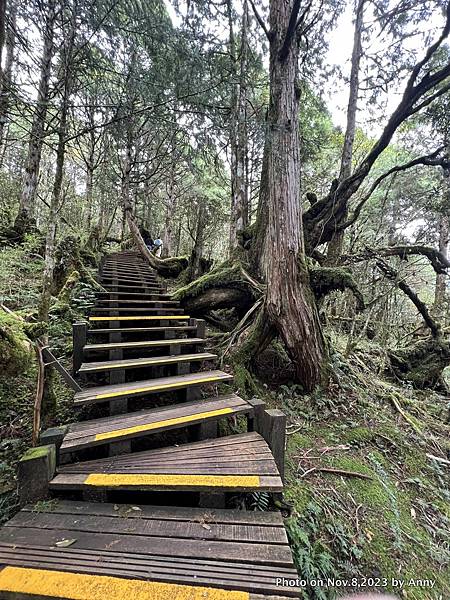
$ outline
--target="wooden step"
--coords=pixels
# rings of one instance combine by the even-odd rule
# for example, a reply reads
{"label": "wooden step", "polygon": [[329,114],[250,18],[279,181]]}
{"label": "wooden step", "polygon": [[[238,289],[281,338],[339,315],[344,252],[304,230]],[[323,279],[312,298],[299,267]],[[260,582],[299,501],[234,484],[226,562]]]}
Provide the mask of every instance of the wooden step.
{"label": "wooden step", "polygon": [[167,326],[169,327],[161,326],[157,327],[130,327],[122,328],[88,329],[88,335],[93,334],[106,334],[120,332],[127,333],[159,332],[160,333],[165,331],[180,332],[190,332],[198,330],[196,326]]}
{"label": "wooden step", "polygon": [[115,272],[120,272],[128,274],[128,273],[133,274],[146,274],[156,276],[156,272],[146,267],[138,266],[126,267],[122,265],[105,265],[101,272],[103,273],[108,272],[108,273]]}
{"label": "wooden step", "polygon": [[111,296],[111,295],[123,297],[124,296],[137,296],[143,299],[157,299],[155,300],[164,299],[170,299],[172,295],[165,293],[155,293],[149,292],[145,293],[139,292],[116,292],[108,290],[103,291],[95,291],[95,297],[102,296]]}
{"label": "wooden step", "polygon": [[85,374],[109,371],[115,369],[124,369],[150,367],[198,361],[215,360],[218,356],[215,354],[205,352],[203,353],[183,354],[166,356],[120,360],[115,360],[96,362],[87,362],[82,364],[78,373]]}
{"label": "wooden step", "polygon": [[89,317],[89,322],[114,321],[129,321],[158,320],[168,320],[166,321],[175,320],[189,320],[191,316],[185,315],[134,315],[132,316],[95,316]]}
{"label": "wooden step", "polygon": [[112,288],[119,290],[128,289],[144,289],[152,291],[158,292],[162,290],[162,286],[153,284],[150,285],[146,284],[135,284],[137,285],[129,284],[117,284],[119,285],[111,284],[101,284],[107,291],[111,291]]}
{"label": "wooden step", "polygon": [[104,402],[118,398],[126,398],[135,397],[176,390],[186,389],[197,386],[231,382],[233,378],[231,375],[222,371],[217,370],[215,371],[205,371],[197,373],[158,378],[133,382],[89,388],[76,393],[74,397],[74,405],[82,405],[100,402]]}
{"label": "wooden step", "polygon": [[203,422],[217,420],[239,414],[253,414],[253,407],[236,395],[230,394],[197,401],[142,411],[71,424],[60,449],[60,454],[69,453],[104,444],[145,436],[154,433],[176,428],[189,426]]}
{"label": "wooden step", "polygon": [[[83,598],[87,600],[118,600],[144,598],[151,600],[187,599],[202,600],[263,600],[267,597],[299,597],[298,588],[276,586],[276,578],[298,579],[280,513],[152,506],[131,506],[103,503],[54,501],[40,507],[36,513],[33,506],[25,507],[0,530],[0,589],[4,590],[5,598]],[[72,540],[71,546],[61,547],[56,544],[62,540]]]}
{"label": "wooden step", "polygon": [[55,477],[50,483],[50,489],[57,490],[98,489],[156,491],[168,490],[173,491],[223,492],[230,491],[239,492],[260,491],[282,492],[283,486],[274,458],[265,440],[256,431],[177,446],[169,447],[60,466]]}
{"label": "wooden step", "polygon": [[176,307],[180,305],[180,301],[168,300],[141,300],[123,299],[123,298],[118,300],[104,299],[98,299],[96,304],[104,304],[117,303],[118,305],[131,304],[145,305],[154,306],[159,307],[157,306],[161,305],[165,307],[172,306]]}
{"label": "wooden step", "polygon": [[139,278],[119,277],[107,276],[105,277],[103,276],[100,278],[101,282],[106,281],[110,281],[114,280],[121,284],[128,284],[149,285],[157,285],[157,281],[153,278]]}
{"label": "wooden step", "polygon": [[148,272],[140,271],[142,272],[131,270],[127,271],[115,270],[104,270],[100,273],[100,277],[105,278],[130,278],[134,279],[139,278],[150,279],[154,281],[158,281],[158,278],[153,274]]}
{"label": "wooden step", "polygon": [[123,313],[130,312],[142,312],[158,314],[171,315],[179,314],[183,312],[183,308],[174,308],[170,307],[166,308],[138,307],[100,307],[94,306],[96,307],[91,308],[91,315],[93,312],[98,313],[102,313],[119,312]]}
{"label": "wooden step", "polygon": [[117,342],[101,344],[87,344],[84,348],[84,352],[99,351],[107,351],[119,349],[135,349],[151,347],[168,347],[172,345],[198,345],[206,343],[205,338],[181,338],[179,339],[169,339],[149,340],[133,342]]}

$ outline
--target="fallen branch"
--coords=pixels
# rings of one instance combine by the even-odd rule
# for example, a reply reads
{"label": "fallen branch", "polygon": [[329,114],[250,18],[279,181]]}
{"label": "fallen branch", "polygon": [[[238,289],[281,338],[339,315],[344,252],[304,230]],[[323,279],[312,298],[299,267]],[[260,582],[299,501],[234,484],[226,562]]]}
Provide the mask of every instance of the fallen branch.
{"label": "fallen branch", "polygon": [[426,456],[431,459],[438,462],[448,465],[450,465],[450,460],[449,460],[427,453]]}
{"label": "fallen branch", "polygon": [[355,477],[369,480],[373,480],[373,477],[369,476],[369,475],[357,472],[344,470],[328,467],[313,467],[300,476],[303,478],[307,475],[314,472],[322,472],[340,475],[348,477]]}

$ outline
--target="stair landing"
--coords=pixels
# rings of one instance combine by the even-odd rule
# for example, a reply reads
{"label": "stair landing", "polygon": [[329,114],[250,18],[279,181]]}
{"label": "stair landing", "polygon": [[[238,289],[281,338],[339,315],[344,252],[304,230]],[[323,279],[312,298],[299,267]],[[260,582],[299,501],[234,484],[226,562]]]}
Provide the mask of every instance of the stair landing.
{"label": "stair landing", "polygon": [[255,600],[298,597],[296,589],[278,586],[276,578],[297,579],[282,519],[279,513],[149,506],[132,506],[81,502],[59,501],[35,512],[32,506],[25,507],[0,530],[0,589],[5,599],[24,599],[63,598],[73,600],[237,600]]}

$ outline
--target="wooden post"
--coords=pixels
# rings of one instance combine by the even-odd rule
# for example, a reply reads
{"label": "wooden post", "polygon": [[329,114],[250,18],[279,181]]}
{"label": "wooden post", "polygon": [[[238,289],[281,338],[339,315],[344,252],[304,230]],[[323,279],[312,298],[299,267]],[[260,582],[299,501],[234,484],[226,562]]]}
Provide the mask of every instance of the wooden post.
{"label": "wooden post", "polygon": [[75,322],[73,325],[73,375],[75,376],[80,368],[82,364],[83,360],[83,349],[87,342],[87,329],[88,327],[87,322]]}
{"label": "wooden post", "polygon": [[202,319],[192,319],[193,323],[192,324],[197,327],[196,333],[196,337],[203,339],[206,337],[206,321]]}
{"label": "wooden post", "polygon": [[259,431],[262,417],[265,407],[265,402],[262,400],[257,398],[253,398],[248,400],[248,404],[253,405],[253,414],[247,415],[247,428],[249,432],[254,431]]}
{"label": "wooden post", "polygon": [[54,476],[56,468],[56,448],[54,444],[42,446],[29,449],[22,457],[19,462],[18,469],[18,492],[20,504],[23,505],[30,502],[35,502],[48,497],[49,491],[49,482]]}
{"label": "wooden post", "polygon": [[281,476],[284,480],[284,464],[285,454],[286,432],[286,416],[281,410],[275,409],[263,410],[258,427],[259,427],[258,431],[265,439],[271,450]]}
{"label": "wooden post", "polygon": [[40,434],[39,440],[41,445],[55,445],[56,455],[56,464],[60,464],[59,457],[59,449],[62,444],[64,438],[68,431],[69,427],[66,425],[64,426],[48,428]]}

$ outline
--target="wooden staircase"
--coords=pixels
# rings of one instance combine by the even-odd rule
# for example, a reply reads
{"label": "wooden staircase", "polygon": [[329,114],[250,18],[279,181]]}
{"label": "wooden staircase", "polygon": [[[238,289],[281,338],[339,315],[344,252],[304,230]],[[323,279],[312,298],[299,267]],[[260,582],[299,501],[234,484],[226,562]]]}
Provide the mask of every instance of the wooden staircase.
{"label": "wooden staircase", "polygon": [[[64,598],[75,600],[142,598],[156,600],[253,600],[298,597],[300,590],[279,583],[297,578],[280,513],[225,509],[228,496],[240,493],[282,493],[285,417],[279,411],[267,410],[261,400],[246,401],[231,391],[232,375],[213,367],[218,356],[206,348],[204,321],[189,317],[165,291],[155,274],[135,252],[123,252],[104,259],[99,280],[106,291],[98,292],[87,322],[73,324],[73,375],[82,387],[74,395],[74,405],[81,406],[90,418],[42,433],[41,446],[24,456],[19,467],[19,493],[23,503],[50,497],[54,500],[40,504],[38,511],[28,504],[0,530],[0,598]],[[230,422],[241,429],[243,433],[229,433]]]}

